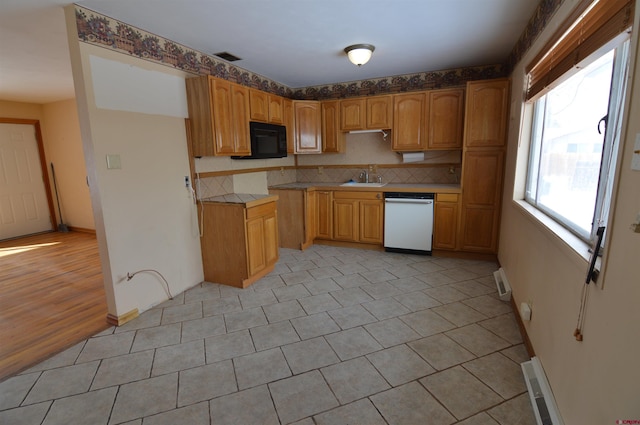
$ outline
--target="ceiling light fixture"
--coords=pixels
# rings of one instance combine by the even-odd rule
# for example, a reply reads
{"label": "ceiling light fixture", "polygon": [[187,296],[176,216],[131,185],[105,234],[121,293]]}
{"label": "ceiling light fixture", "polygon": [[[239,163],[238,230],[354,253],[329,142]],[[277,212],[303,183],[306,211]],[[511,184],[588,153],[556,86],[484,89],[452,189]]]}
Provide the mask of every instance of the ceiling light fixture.
{"label": "ceiling light fixture", "polygon": [[359,66],[366,64],[370,59],[375,48],[373,45],[367,44],[357,44],[346,47],[344,50],[348,57],[351,62],[356,65]]}

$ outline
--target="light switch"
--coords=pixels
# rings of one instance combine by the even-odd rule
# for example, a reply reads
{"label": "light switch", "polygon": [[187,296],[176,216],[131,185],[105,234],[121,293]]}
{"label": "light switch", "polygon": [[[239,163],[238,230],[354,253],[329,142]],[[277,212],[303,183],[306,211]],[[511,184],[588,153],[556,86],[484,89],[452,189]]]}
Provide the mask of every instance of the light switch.
{"label": "light switch", "polygon": [[106,156],[107,166],[108,169],[121,169],[121,162],[120,155],[114,154],[110,154]]}
{"label": "light switch", "polygon": [[632,170],[640,171],[640,134],[639,132],[636,136],[632,160],[632,167],[631,165]]}

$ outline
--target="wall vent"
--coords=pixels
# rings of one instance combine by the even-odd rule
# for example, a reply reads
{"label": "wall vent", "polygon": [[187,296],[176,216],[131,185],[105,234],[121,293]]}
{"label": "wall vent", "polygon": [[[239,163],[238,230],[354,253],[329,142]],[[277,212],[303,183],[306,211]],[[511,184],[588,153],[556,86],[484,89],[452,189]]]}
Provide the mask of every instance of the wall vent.
{"label": "wall vent", "polygon": [[564,424],[558,412],[557,406],[541,364],[537,357],[533,357],[530,361],[525,362],[521,364],[524,376],[537,424],[540,425],[564,425]]}
{"label": "wall vent", "polygon": [[506,277],[506,275],[503,268],[501,268],[493,273],[497,288],[500,299],[504,301],[509,301],[511,297],[511,288]]}

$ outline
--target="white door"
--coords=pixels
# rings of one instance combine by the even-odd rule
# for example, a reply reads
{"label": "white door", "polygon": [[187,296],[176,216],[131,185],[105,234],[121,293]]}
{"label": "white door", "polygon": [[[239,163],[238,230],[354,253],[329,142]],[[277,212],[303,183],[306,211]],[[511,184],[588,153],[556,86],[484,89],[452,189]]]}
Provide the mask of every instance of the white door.
{"label": "white door", "polygon": [[0,123],[0,240],[25,235],[46,231],[53,229],[50,214],[42,173],[37,141],[34,126],[29,124],[10,124]]}

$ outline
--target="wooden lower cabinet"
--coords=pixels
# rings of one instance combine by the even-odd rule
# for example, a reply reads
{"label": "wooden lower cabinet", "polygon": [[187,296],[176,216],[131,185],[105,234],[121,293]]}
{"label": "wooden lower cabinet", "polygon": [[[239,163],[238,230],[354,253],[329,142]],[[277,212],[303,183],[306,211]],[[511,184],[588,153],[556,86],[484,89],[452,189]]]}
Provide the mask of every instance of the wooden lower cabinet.
{"label": "wooden lower cabinet", "polygon": [[440,193],[436,195],[436,200],[434,210],[434,221],[433,244],[433,249],[452,250],[456,250],[457,244],[459,205],[459,194],[446,194]]}
{"label": "wooden lower cabinet", "polygon": [[329,191],[318,191],[316,194],[316,233],[315,237],[319,239],[327,239],[329,240],[333,238],[333,192]]}
{"label": "wooden lower cabinet", "polygon": [[464,251],[490,253],[496,253],[498,241],[500,202],[502,190],[502,180],[504,165],[504,151],[500,149],[481,149],[477,150],[467,149],[464,153],[464,162],[462,174],[463,193],[460,228],[460,249]]}
{"label": "wooden lower cabinet", "polygon": [[202,204],[202,217],[203,235],[201,239],[202,255],[205,281],[245,288],[268,273],[272,271],[279,257],[278,248],[278,224],[276,206],[277,197],[274,196],[272,201],[254,206],[246,206],[242,204],[207,202]]}
{"label": "wooden lower cabinet", "polygon": [[316,192],[302,189],[270,189],[269,193],[278,196],[278,226],[279,246],[283,248],[298,249],[304,250],[312,244],[315,237],[316,229]]}
{"label": "wooden lower cabinet", "polygon": [[382,194],[378,192],[351,192],[335,191],[333,195],[333,240],[349,242],[353,242],[375,244],[382,244],[383,240],[383,205]]}

